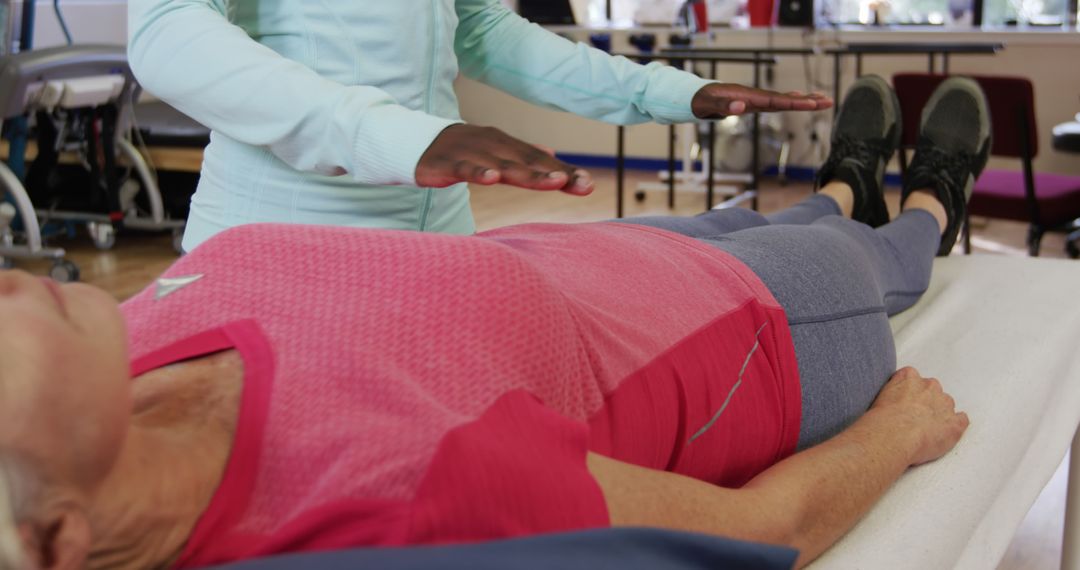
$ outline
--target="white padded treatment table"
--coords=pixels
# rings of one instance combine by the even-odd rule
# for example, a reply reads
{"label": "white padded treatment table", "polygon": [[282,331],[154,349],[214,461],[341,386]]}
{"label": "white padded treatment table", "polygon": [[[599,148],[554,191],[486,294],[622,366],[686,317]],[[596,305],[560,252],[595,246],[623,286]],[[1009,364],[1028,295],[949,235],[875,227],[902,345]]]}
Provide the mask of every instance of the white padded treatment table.
{"label": "white padded treatment table", "polygon": [[811,566],[815,569],[995,569],[1025,515],[1072,446],[1062,568],[1080,570],[1080,437],[1076,437],[1080,414],[1080,261],[991,256],[954,256],[936,261],[930,290],[914,308],[892,319],[900,365],[912,365],[925,375],[937,377],[971,419],[971,426],[956,448],[938,461],[909,471],[847,536]]}

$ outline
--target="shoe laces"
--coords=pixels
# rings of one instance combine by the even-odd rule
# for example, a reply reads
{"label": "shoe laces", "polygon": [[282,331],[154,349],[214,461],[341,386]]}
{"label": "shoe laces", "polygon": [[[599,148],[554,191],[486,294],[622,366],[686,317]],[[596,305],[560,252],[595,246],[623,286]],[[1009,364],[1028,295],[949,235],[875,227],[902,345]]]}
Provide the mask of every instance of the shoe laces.
{"label": "shoe laces", "polygon": [[976,158],[973,153],[956,150],[946,150],[925,137],[920,137],[916,147],[916,152],[908,173],[908,182],[911,187],[926,185],[934,186],[941,197],[951,200],[953,196],[963,192],[968,176],[972,173]]}
{"label": "shoe laces", "polygon": [[861,165],[872,168],[876,165],[876,162],[891,153],[892,149],[886,142],[877,140],[869,140],[853,137],[849,135],[841,134],[835,137],[831,144],[831,148],[828,159],[821,169],[821,173],[826,173],[831,176],[842,160],[853,159]]}

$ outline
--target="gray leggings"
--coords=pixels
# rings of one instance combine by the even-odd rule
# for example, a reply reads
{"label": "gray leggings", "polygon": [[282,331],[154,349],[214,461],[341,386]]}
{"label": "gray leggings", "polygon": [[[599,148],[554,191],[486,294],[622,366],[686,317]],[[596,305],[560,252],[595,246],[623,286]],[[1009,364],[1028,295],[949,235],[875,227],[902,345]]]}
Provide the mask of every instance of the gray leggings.
{"label": "gray leggings", "polygon": [[888,317],[911,307],[927,289],[940,238],[937,221],[925,210],[906,211],[891,223],[877,229],[841,217],[836,201],[822,195],[815,195],[789,209],[767,216],[742,208],[711,211],[695,217],[644,217],[620,221],[660,228],[690,236],[728,252],[752,269],[784,308],[791,328],[801,381],[802,409],[799,448],[804,449],[839,433],[867,410],[881,388],[896,369],[896,354]]}

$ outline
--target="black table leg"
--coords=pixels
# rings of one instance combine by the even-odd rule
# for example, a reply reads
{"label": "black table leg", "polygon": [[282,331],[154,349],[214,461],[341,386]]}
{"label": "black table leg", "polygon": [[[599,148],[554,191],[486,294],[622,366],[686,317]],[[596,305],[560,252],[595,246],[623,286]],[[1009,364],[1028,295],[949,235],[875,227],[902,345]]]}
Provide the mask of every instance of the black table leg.
{"label": "black table leg", "polygon": [[855,71],[856,78],[862,77],[863,73],[863,60],[861,52],[860,54],[856,54],[856,73]]}
{"label": "black table leg", "polygon": [[942,53],[943,63],[943,73],[948,76],[950,72],[950,58],[948,53]]}
{"label": "black table leg", "polygon": [[625,161],[625,127],[621,125],[617,127],[617,144],[616,167],[616,218],[624,218],[624,195]]}
{"label": "black table leg", "polygon": [[837,114],[840,106],[841,90],[841,54],[838,52],[834,54],[834,119]]}
{"label": "black table leg", "polygon": [[936,73],[936,65],[935,54],[931,52],[932,53],[928,53],[928,73],[932,74]]}
{"label": "black table leg", "polygon": [[669,126],[668,165],[668,204],[670,209],[674,209],[675,205],[676,171],[676,160],[675,156],[676,138],[676,128],[673,124]]}
{"label": "black table leg", "polygon": [[[702,166],[707,178],[706,183],[706,211],[711,210],[714,204],[715,198],[715,175],[716,153],[716,121],[710,121],[708,127],[708,164]],[[715,81],[717,73],[717,62],[713,61],[710,65],[710,78]]]}
{"label": "black table leg", "polygon": [[[752,162],[751,183],[752,189],[755,193],[752,206],[754,210],[758,210],[758,204],[760,168],[760,113],[754,113],[753,117],[752,138]],[[761,80],[761,75],[760,64],[755,61],[754,68],[754,88],[760,88]],[[755,54],[756,60],[759,54]]]}
{"label": "black table leg", "polygon": [[708,163],[704,169],[707,177],[706,186],[706,210],[710,210],[714,204],[715,180],[715,168],[716,160],[715,156],[716,138],[716,121],[710,121],[708,127]]}

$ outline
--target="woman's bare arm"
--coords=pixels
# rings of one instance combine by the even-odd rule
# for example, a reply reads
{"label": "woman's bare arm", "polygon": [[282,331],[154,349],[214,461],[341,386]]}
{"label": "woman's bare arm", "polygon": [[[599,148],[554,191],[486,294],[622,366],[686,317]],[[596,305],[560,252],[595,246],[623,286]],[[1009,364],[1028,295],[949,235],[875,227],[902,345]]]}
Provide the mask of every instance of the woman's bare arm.
{"label": "woman's bare arm", "polygon": [[589,455],[588,466],[603,491],[613,526],[648,526],[684,530],[794,547],[800,551],[799,568],[818,557],[850,529],[908,467],[937,459],[954,446],[969,424],[966,414],[956,412],[953,399],[943,392],[937,379],[924,379],[913,369],[905,368],[894,375],[868,413],[841,434],[817,446],[794,455],[766,470],[740,489],[726,489],[677,474],[643,468],[597,455]]}

